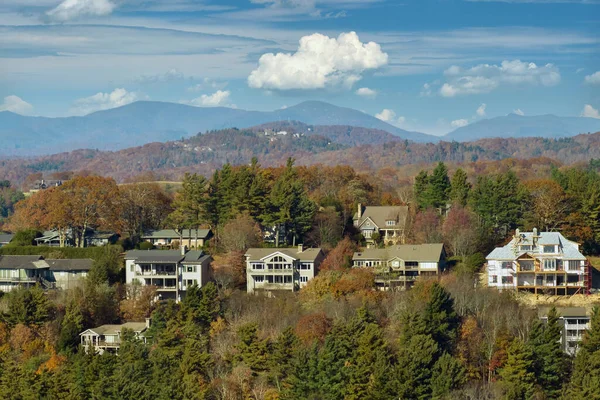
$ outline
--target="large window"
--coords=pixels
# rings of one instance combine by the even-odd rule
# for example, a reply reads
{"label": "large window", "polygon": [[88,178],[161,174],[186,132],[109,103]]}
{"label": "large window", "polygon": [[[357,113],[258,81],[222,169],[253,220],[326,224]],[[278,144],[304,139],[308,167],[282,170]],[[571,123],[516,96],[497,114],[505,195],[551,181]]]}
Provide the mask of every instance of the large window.
{"label": "large window", "polygon": [[260,275],[253,277],[255,282],[257,283],[261,283],[264,282],[264,276]]}
{"label": "large window", "polygon": [[543,248],[543,252],[546,253],[554,253],[555,251],[555,246],[553,245],[544,245]]}
{"label": "large window", "polygon": [[310,270],[312,266],[310,263],[301,263],[300,265],[300,269],[303,270]]}
{"label": "large window", "polygon": [[299,279],[301,283],[305,283],[308,282],[308,277],[304,276],[300,276],[300,278]]}
{"label": "large window", "polygon": [[260,270],[264,269],[264,264],[262,263],[252,263],[251,266],[252,264],[252,269],[256,270]]}
{"label": "large window", "polygon": [[363,231],[363,236],[366,238],[371,238],[372,234],[372,231],[370,230],[367,230]]}
{"label": "large window", "polygon": [[520,248],[521,251],[530,251],[532,250],[532,246],[530,245],[521,245]]}
{"label": "large window", "polygon": [[502,269],[512,269],[513,267],[513,263],[510,261],[505,262],[507,261],[503,262],[502,263]]}
{"label": "large window", "polygon": [[513,277],[511,276],[503,276],[502,279],[502,284],[513,284]]}
{"label": "large window", "polygon": [[580,268],[580,261],[578,260],[568,260],[567,263],[567,267],[569,271],[578,271]]}
{"label": "large window", "polygon": [[395,225],[395,221],[391,220],[387,220],[389,221],[386,221],[386,225],[389,226],[393,226]]}
{"label": "large window", "polygon": [[284,257],[280,256],[275,256],[268,260],[267,263],[267,269],[272,270],[277,270],[292,269],[292,264],[285,259]]}
{"label": "large window", "polygon": [[544,270],[548,271],[552,271],[556,270],[556,259],[544,259],[543,262],[543,266]]}

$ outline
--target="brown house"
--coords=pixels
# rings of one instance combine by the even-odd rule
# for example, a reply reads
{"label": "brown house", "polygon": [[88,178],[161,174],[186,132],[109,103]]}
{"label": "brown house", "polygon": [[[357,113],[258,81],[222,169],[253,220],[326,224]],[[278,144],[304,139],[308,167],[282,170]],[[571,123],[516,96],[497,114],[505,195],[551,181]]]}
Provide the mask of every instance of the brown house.
{"label": "brown house", "polygon": [[368,246],[374,244],[373,236],[374,232],[379,234],[385,245],[405,244],[405,232],[408,215],[408,206],[364,206],[359,202],[357,212],[353,217],[354,225],[361,233],[366,240]]}

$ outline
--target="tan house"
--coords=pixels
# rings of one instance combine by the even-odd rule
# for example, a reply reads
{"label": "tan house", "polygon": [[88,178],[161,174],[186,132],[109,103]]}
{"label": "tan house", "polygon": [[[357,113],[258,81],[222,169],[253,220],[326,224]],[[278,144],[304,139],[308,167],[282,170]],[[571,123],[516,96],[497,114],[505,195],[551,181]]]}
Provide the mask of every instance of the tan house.
{"label": "tan house", "polygon": [[439,277],[445,268],[446,264],[446,253],[442,243],[435,244],[405,245],[397,245],[382,249],[366,249],[353,254],[353,268],[372,268],[375,274],[375,282],[377,287],[382,290],[405,289],[412,287],[417,280],[422,277]]}
{"label": "tan house", "polygon": [[359,202],[357,212],[353,218],[354,226],[359,230],[369,246],[374,245],[373,234],[377,232],[385,245],[405,244],[405,232],[408,216],[408,206],[364,206]]}
{"label": "tan house", "polygon": [[145,333],[150,326],[150,320],[148,317],[145,322],[129,322],[122,324],[115,325],[111,324],[88,329],[80,334],[82,347],[86,353],[92,352],[100,354],[107,352],[117,353],[122,341],[122,331],[126,329],[133,331],[134,337],[146,343],[147,339]]}

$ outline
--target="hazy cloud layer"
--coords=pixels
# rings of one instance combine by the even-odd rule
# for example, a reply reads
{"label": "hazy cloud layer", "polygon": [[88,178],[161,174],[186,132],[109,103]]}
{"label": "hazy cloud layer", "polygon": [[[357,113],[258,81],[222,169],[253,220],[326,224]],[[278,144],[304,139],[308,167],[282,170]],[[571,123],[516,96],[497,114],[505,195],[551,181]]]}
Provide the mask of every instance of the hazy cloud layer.
{"label": "hazy cloud layer", "polygon": [[15,95],[11,95],[4,97],[3,103],[0,103],[0,111],[8,111],[19,114],[24,115],[29,115],[33,110],[33,106],[19,97]]}

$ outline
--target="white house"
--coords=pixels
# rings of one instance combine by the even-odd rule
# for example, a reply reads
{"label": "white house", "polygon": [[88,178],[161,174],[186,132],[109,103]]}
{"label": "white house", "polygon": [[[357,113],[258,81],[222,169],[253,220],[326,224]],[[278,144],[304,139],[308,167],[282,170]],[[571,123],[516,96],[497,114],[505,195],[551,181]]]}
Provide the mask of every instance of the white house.
{"label": "white house", "polygon": [[302,244],[297,247],[287,248],[249,248],[245,255],[246,261],[247,283],[247,292],[252,293],[259,291],[271,292],[276,291],[297,291],[304,286],[317,275],[319,265],[324,258],[324,252],[319,248],[304,248]]}
{"label": "white house", "polygon": [[559,294],[568,295],[578,293],[589,293],[591,286],[591,275],[589,265],[585,256],[580,252],[578,244],[565,238],[562,234],[555,232],[538,232],[536,228],[531,232],[521,232],[517,229],[513,238],[507,245],[494,249],[487,257],[487,270],[488,286],[497,288],[501,290],[523,290],[538,294]]}
{"label": "white house", "polygon": [[[555,308],[559,316],[559,322],[562,326],[561,337],[561,342],[564,352],[572,356],[575,356],[579,348],[583,338],[584,333],[590,328],[590,315],[585,307],[566,307],[562,308]],[[542,321],[547,322],[547,317],[550,307],[540,307],[538,310],[538,316]]]}
{"label": "white house", "polygon": [[201,287],[210,280],[210,265],[212,258],[201,250],[187,251],[182,246],[181,250],[135,250],[127,252],[125,256],[126,264],[126,283],[131,284],[136,282],[142,285],[151,285],[155,286],[161,299],[174,299],[179,302],[184,298],[188,288],[195,284]]}
{"label": "white house", "polygon": [[375,274],[375,283],[378,288],[383,290],[394,289],[405,289],[413,286],[416,281],[422,277],[434,278],[439,277],[445,268],[446,262],[446,253],[442,242],[437,244],[399,245],[381,249],[368,248],[353,254],[353,268],[368,268],[373,270]]}
{"label": "white house", "polygon": [[146,331],[150,326],[150,320],[148,317],[145,322],[130,322],[114,325],[110,324],[88,329],[80,334],[81,344],[86,353],[92,352],[100,354],[107,352],[117,353],[122,341],[122,331],[126,329],[133,331],[134,337],[147,343]]}

